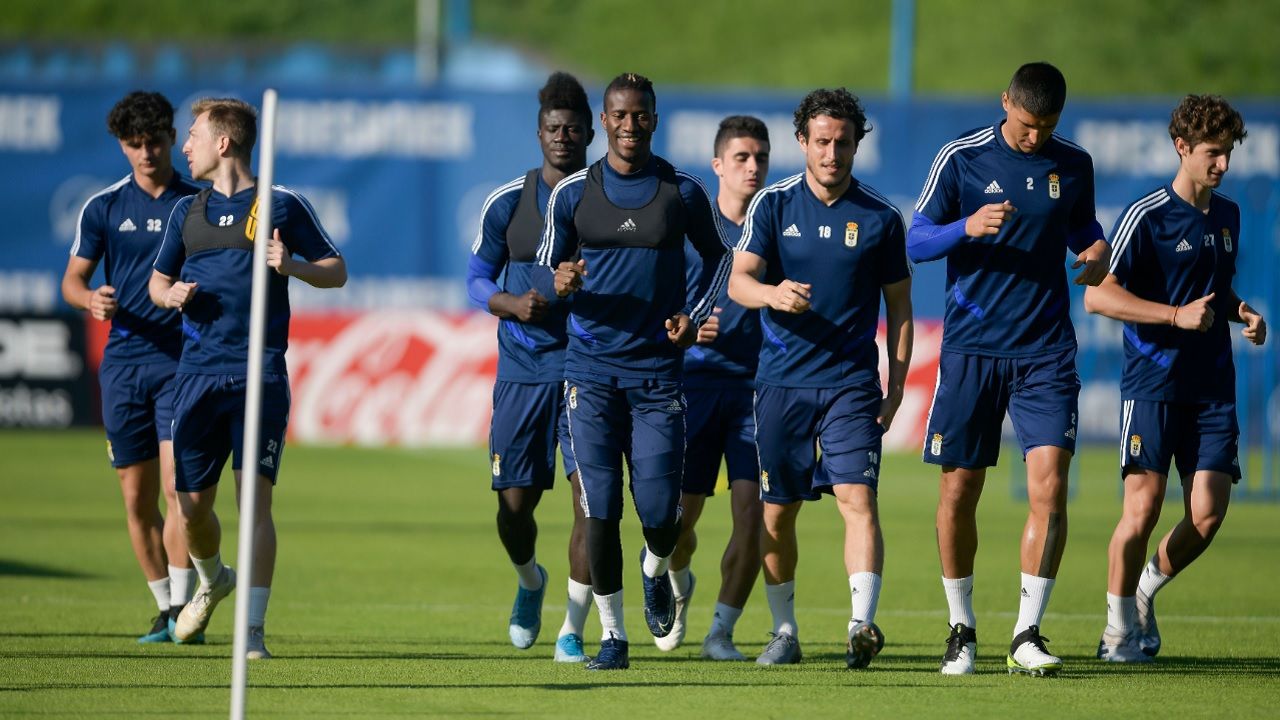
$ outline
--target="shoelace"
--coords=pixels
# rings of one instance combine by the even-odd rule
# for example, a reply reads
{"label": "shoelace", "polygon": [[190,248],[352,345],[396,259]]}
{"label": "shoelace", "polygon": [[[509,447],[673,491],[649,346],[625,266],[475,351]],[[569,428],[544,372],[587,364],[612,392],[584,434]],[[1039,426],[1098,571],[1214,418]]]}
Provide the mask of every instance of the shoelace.
{"label": "shoelace", "polygon": [[961,633],[953,631],[949,638],[944,660],[949,661],[958,659],[966,644],[964,637]]}

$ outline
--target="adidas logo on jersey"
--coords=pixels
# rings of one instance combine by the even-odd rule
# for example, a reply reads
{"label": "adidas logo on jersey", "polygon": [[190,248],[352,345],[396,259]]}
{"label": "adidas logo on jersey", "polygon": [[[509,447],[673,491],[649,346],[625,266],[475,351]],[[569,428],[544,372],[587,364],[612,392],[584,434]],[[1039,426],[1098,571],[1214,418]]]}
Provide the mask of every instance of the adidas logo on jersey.
{"label": "adidas logo on jersey", "polygon": [[1175,249],[1178,253],[1184,252],[1192,250],[1191,244],[1184,238],[1180,242]]}
{"label": "adidas logo on jersey", "polygon": [[793,223],[782,232],[783,236],[788,237],[801,237],[801,233],[796,225]]}
{"label": "adidas logo on jersey", "polygon": [[628,218],[618,229],[617,232],[635,232],[637,229],[637,225],[632,219]]}
{"label": "adidas logo on jersey", "polygon": [[118,231],[123,232],[129,232],[136,231],[137,227],[132,221],[131,219],[127,218],[118,226]]}
{"label": "adidas logo on jersey", "polygon": [[987,194],[995,194],[1004,192],[1002,188],[997,181],[994,180],[985,188],[984,193]]}

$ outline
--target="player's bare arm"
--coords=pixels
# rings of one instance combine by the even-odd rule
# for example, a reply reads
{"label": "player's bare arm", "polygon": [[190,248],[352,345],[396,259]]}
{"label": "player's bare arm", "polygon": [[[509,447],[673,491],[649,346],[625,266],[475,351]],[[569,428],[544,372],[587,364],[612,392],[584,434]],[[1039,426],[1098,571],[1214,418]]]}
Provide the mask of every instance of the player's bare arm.
{"label": "player's bare arm", "polygon": [[1086,288],[1085,301],[1086,311],[1125,322],[1159,325],[1171,325],[1184,330],[1206,332],[1214,323],[1214,312],[1210,304],[1216,294],[1210,294],[1185,305],[1177,306],[1146,300],[1137,296],[1120,284],[1114,275],[1109,274],[1098,286]]}
{"label": "player's bare arm", "polygon": [[557,267],[554,273],[555,290],[557,295],[562,298],[568,296],[582,287],[584,277],[588,274],[585,261],[580,259],[575,262],[567,261],[561,262]]}
{"label": "player's bare arm", "polygon": [[985,205],[980,208],[968,218],[965,224],[965,234],[971,237],[981,237],[998,233],[1000,229],[1016,212],[1016,208],[1010,202],[1006,201],[1002,203]]}
{"label": "player's bare arm", "polygon": [[719,315],[723,309],[719,307],[715,307],[712,314],[698,330],[696,344],[705,345],[713,343],[719,335]]}
{"label": "player's bare arm", "polygon": [[267,256],[267,265],[283,276],[295,277],[316,288],[337,288],[345,285],[347,274],[345,260],[339,256],[329,257],[311,262],[294,258],[282,240],[278,227],[268,241]]}
{"label": "player's bare arm", "polygon": [[1266,322],[1262,315],[1240,298],[1233,290],[1230,304],[1234,309],[1234,316],[1227,318],[1232,322],[1241,323],[1245,325],[1242,331],[1242,336],[1252,344],[1260,346],[1265,343],[1267,329]]}
{"label": "player's bare arm", "polygon": [[195,295],[198,289],[196,283],[189,283],[180,281],[154,270],[148,284],[149,294],[153,303],[162,308],[182,310],[185,306]]}
{"label": "player's bare arm", "polygon": [[118,307],[114,287],[105,284],[93,289],[89,288],[89,281],[96,269],[98,262],[85,258],[73,256],[69,260],[61,285],[62,294],[67,303],[81,310],[87,310],[94,319],[102,321],[109,320],[115,315]]}
{"label": "player's bare arm", "polygon": [[517,320],[525,323],[538,321],[545,317],[550,303],[535,288],[531,288],[521,295],[516,295],[506,292],[497,292],[488,299],[488,308],[490,313],[500,318]]}
{"label": "player's bare arm", "polygon": [[1107,275],[1111,257],[1111,246],[1105,239],[1098,239],[1088,248],[1079,254],[1071,269],[1085,268],[1073,279],[1076,285],[1098,286]]}
{"label": "player's bare arm", "polygon": [[665,321],[665,326],[669,340],[681,349],[686,349],[693,345],[699,333],[689,316],[683,313],[678,313]]}
{"label": "player's bare arm", "polygon": [[888,351],[888,383],[885,397],[882,401],[877,421],[887,432],[890,427],[903,399],[906,381],[913,349],[914,330],[911,296],[911,277],[882,287],[886,310],[886,343]]}
{"label": "player's bare arm", "polygon": [[775,310],[796,314],[802,313],[810,309],[811,284],[786,279],[776,285],[762,283],[759,279],[763,274],[767,264],[763,258],[750,252],[740,251],[735,253],[733,268],[729,281],[728,293],[731,299],[750,309],[769,307]]}

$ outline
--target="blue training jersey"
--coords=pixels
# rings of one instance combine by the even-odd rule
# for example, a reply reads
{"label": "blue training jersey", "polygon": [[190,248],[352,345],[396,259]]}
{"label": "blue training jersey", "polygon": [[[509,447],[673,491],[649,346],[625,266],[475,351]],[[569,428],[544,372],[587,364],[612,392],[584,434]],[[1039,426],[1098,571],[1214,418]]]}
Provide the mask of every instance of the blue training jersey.
{"label": "blue training jersey", "polygon": [[767,262],[762,281],[773,286],[786,279],[812,285],[809,310],[798,315],[765,308],[761,311],[763,337],[757,383],[783,387],[834,388],[865,382],[879,383],[879,352],[875,341],[883,286],[909,278],[912,270],[906,255],[904,222],[895,206],[876,190],[854,178],[845,193],[830,206],[818,199],[807,185],[803,172],[765,188],[753,199],[737,251],[755,254]]}
{"label": "blue training jersey", "polygon": [[1124,323],[1124,364],[1121,385],[1123,399],[1187,402],[1233,402],[1235,398],[1235,375],[1228,318],[1234,311],[1231,302],[1240,233],[1240,210],[1236,203],[1214,191],[1207,214],[1198,210],[1166,185],[1132,203],[1121,215],[1112,234],[1113,255],[1110,270],[1120,284],[1139,297],[1154,302],[1182,306],[1216,292],[1210,304],[1216,319],[1206,334],[1165,325]]}
{"label": "blue training jersey", "polygon": [[[668,339],[665,321],[683,311],[699,326],[709,315],[730,271],[731,257],[708,193],[696,177],[678,170],[655,155],[644,168],[628,176],[620,175],[603,159],[558,183],[550,198],[539,261],[548,268],[542,274],[547,283],[559,262],[579,257],[586,261],[586,274],[569,311],[565,374],[572,377],[638,380],[680,380],[684,352]],[[685,237],[704,259],[704,268],[691,289],[687,288],[684,259]]]}
{"label": "blue training jersey", "polygon": [[[535,275],[546,271],[536,261],[536,252],[541,239],[546,207],[551,191],[538,170],[533,170],[536,179],[531,183],[529,172],[501,186],[487,198],[481,212],[480,228],[473,246],[468,269],[468,294],[474,305],[488,312],[488,299],[501,290],[519,297],[535,286]],[[547,313],[540,321],[525,323],[513,318],[501,318],[498,330],[499,353],[497,379],[506,382],[529,383],[561,382],[564,378],[564,351],[566,343],[566,317],[570,303],[539,287],[539,291],[551,303]],[[501,274],[504,279],[500,288],[495,282]],[[522,203],[526,203],[524,211],[517,215]],[[535,192],[527,192],[530,185]]]}
{"label": "blue training jersey", "polygon": [[[196,293],[181,312],[184,341],[178,373],[246,375],[248,354],[254,223],[250,214],[255,208],[257,190],[255,186],[228,197],[212,190],[180,200],[173,209],[154,268],[161,273],[184,282],[197,283]],[[288,250],[310,262],[339,255],[311,206],[302,196],[284,186],[272,185],[272,223]],[[287,348],[290,313],[286,276],[269,269],[263,360],[264,372],[286,374],[285,352]],[[203,217],[188,214],[191,208],[205,203]]]}
{"label": "blue training jersey", "polygon": [[131,174],[92,196],[81,210],[70,255],[103,263],[104,284],[114,287],[118,308],[113,317],[102,364],[141,364],[177,361],[181,348],[180,318],[176,311],[159,308],[151,301],[148,289],[152,266],[173,207],[182,197],[198,193],[202,188],[175,172],[167,187],[157,199],[141,189]]}
{"label": "blue training jersey", "polygon": [[[696,344],[686,350],[684,387],[722,388],[731,387],[752,388],[758,364],[761,343],[760,312],[743,307],[729,298],[726,284],[721,290],[714,305],[719,309],[719,335],[710,345]],[[686,279],[692,287],[703,270],[702,258],[690,244],[685,245]],[[742,235],[743,227],[726,218],[716,207],[721,228],[729,245],[736,246]],[[690,296],[687,300],[692,303],[698,299]]]}
{"label": "blue training jersey", "polygon": [[1070,298],[1064,266],[1069,236],[1083,232],[1095,223],[1093,160],[1085,150],[1054,133],[1036,154],[1025,154],[1009,146],[1001,134],[1001,124],[971,131],[943,147],[936,156],[914,211],[935,224],[944,225],[966,218],[985,205],[1009,201],[1016,210],[995,235],[964,239],[947,254],[946,306],[942,350],[999,357],[1026,357],[1057,352],[1076,345],[1069,312]]}

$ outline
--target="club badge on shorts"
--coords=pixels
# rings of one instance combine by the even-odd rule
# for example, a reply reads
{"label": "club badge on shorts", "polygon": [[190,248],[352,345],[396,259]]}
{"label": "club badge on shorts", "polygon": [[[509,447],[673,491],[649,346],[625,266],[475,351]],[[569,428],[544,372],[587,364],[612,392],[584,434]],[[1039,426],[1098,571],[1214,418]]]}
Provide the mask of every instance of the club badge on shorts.
{"label": "club badge on shorts", "polygon": [[1129,452],[1131,456],[1136,457],[1141,454],[1142,444],[1142,440],[1141,436],[1136,434],[1131,436],[1129,446]]}
{"label": "club badge on shorts", "polygon": [[1054,173],[1050,173],[1048,177],[1049,181],[1048,188],[1049,197],[1053,199],[1060,199],[1060,179],[1058,174]]}
{"label": "club badge on shorts", "polygon": [[1223,228],[1222,231],[1223,240],[1225,252],[1233,252],[1233,243],[1229,228]]}
{"label": "club badge on shorts", "polygon": [[570,409],[577,409],[577,386],[571,386],[569,390],[569,395],[568,402]]}
{"label": "club badge on shorts", "polygon": [[851,248],[856,247],[858,238],[858,223],[854,222],[847,222],[844,238],[844,245]]}
{"label": "club badge on shorts", "polygon": [[492,463],[492,474],[495,478],[501,476],[501,465],[500,467],[501,459],[500,454],[494,452]]}
{"label": "club badge on shorts", "polygon": [[935,433],[932,437],[930,447],[930,451],[932,455],[936,456],[940,455],[944,438],[943,434]]}
{"label": "club badge on shorts", "polygon": [[769,487],[769,473],[762,470],[760,474],[760,480],[763,491],[768,492],[770,488]]}
{"label": "club badge on shorts", "polygon": [[109,462],[115,463],[115,458],[112,444],[110,440],[106,440],[106,449]]}

